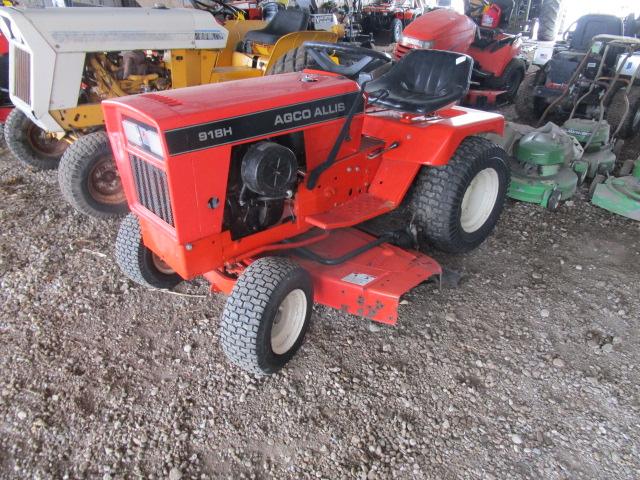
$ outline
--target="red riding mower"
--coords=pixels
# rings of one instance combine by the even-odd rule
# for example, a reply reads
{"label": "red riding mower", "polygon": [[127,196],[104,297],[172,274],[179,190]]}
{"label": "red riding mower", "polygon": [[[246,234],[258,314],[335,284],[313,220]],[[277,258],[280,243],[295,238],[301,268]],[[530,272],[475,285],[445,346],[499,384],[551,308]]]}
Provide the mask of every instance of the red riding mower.
{"label": "red riding mower", "polygon": [[474,58],[474,67],[472,79],[472,87],[465,101],[467,104],[485,108],[512,101],[515,97],[529,65],[521,54],[522,40],[520,35],[513,35],[502,32],[498,27],[508,23],[511,10],[504,7],[501,23],[491,28],[482,27],[469,17],[447,9],[436,9],[426,13],[414,21],[405,30],[394,51],[394,56],[397,60],[413,49],[430,49],[449,50],[466,54]]}
{"label": "red riding mower", "polygon": [[[397,323],[399,296],[441,272],[441,267],[427,255],[398,246],[424,240],[447,252],[467,252],[480,244],[492,231],[501,213],[510,177],[505,152],[479,134],[504,131],[503,116],[454,106],[468,91],[473,62],[470,57],[450,52],[423,50],[411,52],[390,69],[386,55],[368,49],[324,43],[306,43],[308,52],[325,71],[306,71],[107,100],[102,104],[109,136],[131,212],[121,225],[116,242],[116,259],[123,272],[137,284],[169,289],[184,279],[205,276],[213,289],[229,295],[221,320],[220,337],[223,350],[233,363],[251,372],[271,373],[282,367],[299,348],[308,327],[313,301],[386,324]],[[362,222],[389,213],[404,203],[413,216],[405,230],[386,233],[376,238],[356,228]],[[349,65],[336,65],[329,56],[336,54],[360,57]],[[379,76],[361,73],[380,65],[388,71]]]}

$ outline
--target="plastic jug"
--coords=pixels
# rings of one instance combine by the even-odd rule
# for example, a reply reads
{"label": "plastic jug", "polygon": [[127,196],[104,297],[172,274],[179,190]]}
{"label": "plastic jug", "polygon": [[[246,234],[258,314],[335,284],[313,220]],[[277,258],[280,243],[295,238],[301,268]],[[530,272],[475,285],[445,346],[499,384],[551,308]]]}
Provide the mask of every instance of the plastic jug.
{"label": "plastic jug", "polygon": [[485,10],[482,16],[481,23],[481,27],[485,28],[489,28],[493,29],[498,28],[502,12],[501,8],[497,4],[493,3]]}

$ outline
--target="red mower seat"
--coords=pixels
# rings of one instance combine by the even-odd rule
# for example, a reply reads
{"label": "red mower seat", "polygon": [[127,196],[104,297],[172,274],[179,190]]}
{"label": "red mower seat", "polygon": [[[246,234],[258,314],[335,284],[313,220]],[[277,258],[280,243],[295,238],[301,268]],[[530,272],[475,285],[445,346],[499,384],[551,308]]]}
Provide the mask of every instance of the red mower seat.
{"label": "red mower seat", "polygon": [[416,50],[410,52],[403,57],[386,73],[380,77],[366,84],[365,89],[369,96],[368,103],[374,105],[399,111],[420,114],[430,113],[463,99],[469,90],[473,65],[473,59],[466,55],[452,52],[436,50]]}

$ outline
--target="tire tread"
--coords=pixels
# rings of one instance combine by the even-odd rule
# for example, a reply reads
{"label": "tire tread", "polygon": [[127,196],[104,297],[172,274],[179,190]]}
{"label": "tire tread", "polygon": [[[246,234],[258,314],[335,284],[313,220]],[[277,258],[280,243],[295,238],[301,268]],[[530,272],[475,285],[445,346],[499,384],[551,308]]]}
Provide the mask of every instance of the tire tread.
{"label": "tire tread", "polygon": [[83,214],[98,218],[110,218],[119,217],[127,213],[128,209],[126,202],[116,205],[100,204],[91,198],[86,186],[89,167],[87,160],[97,155],[106,153],[105,148],[111,153],[108,136],[105,131],[97,131],[83,136],[67,148],[61,159],[58,171],[59,186],[63,197],[74,209]]}
{"label": "tire tread", "polygon": [[32,122],[23,112],[15,107],[9,114],[4,124],[3,133],[6,145],[16,159],[33,168],[39,170],[53,170],[57,168],[61,158],[47,157],[38,157],[35,152],[26,145],[25,133],[28,126]]}
{"label": "tire tread", "polygon": [[[412,209],[418,224],[429,242],[439,249],[451,253],[460,253],[470,250],[469,246],[459,240],[459,226],[450,213],[460,205],[465,192],[466,186],[473,180],[475,164],[479,159],[479,153],[502,148],[485,138],[473,136],[465,139],[457,149],[454,155],[446,166],[433,168],[422,168],[415,181],[411,199]],[[502,210],[506,195],[498,196],[495,207],[499,214]],[[507,172],[507,184],[504,189],[506,193],[510,177],[508,164],[504,161],[504,167]]]}
{"label": "tire tread", "polygon": [[276,257],[267,257],[256,260],[248,267],[239,278],[227,300],[221,319],[220,328],[220,342],[223,350],[231,362],[243,369],[256,374],[271,373],[260,362],[257,345],[258,331],[260,327],[262,317],[274,291],[289,276],[301,267],[289,259]]}
{"label": "tire tread", "polygon": [[172,288],[182,280],[177,274],[171,275],[150,271],[147,263],[145,259],[146,249],[142,241],[142,236],[139,223],[137,218],[133,213],[129,213],[123,220],[118,231],[116,239],[115,251],[116,263],[124,274],[132,281],[142,286],[150,288],[163,288],[168,289]]}

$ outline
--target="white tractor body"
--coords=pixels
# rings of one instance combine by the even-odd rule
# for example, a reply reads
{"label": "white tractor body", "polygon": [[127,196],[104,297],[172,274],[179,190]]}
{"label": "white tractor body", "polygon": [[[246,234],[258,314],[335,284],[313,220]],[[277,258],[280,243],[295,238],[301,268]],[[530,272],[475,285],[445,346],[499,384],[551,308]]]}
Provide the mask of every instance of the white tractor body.
{"label": "white tractor body", "polygon": [[226,44],[228,32],[208,12],[192,9],[128,8],[44,8],[22,9],[9,7],[0,9],[0,28],[10,44],[9,91],[12,102],[41,128],[48,132],[64,132],[60,126],[48,112],[55,110],[76,108],[81,85],[86,54],[96,52],[116,52],[136,50],[207,49],[222,49]]}

